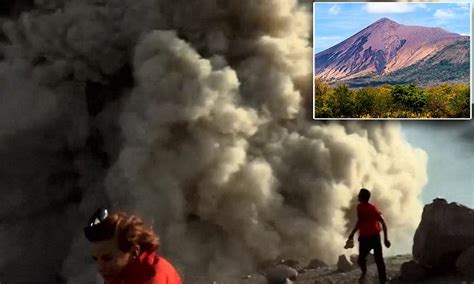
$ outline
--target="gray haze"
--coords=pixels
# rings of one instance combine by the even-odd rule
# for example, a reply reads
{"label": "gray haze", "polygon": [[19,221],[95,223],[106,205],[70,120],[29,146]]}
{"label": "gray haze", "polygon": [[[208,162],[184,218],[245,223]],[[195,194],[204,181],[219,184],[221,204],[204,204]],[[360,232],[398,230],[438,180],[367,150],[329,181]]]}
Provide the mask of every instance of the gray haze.
{"label": "gray haze", "polygon": [[211,275],[217,279],[254,270],[264,263],[281,257],[320,258],[332,264],[341,252],[348,229],[354,223],[357,192],[362,185],[372,190],[375,203],[381,207],[391,228],[396,251],[407,249],[421,212],[420,193],[426,181],[426,154],[405,142],[398,123],[338,123],[312,122],[310,118],[311,86],[310,8],[289,0],[245,1],[118,1],[84,0],[58,1],[38,0],[9,6],[3,11],[0,74],[0,136],[2,205],[0,209],[0,281],[48,283],[94,283],[96,275],[82,232],[83,225],[95,208],[104,205],[116,210],[128,210],[145,216],[162,238],[162,251],[192,283],[193,277]]}

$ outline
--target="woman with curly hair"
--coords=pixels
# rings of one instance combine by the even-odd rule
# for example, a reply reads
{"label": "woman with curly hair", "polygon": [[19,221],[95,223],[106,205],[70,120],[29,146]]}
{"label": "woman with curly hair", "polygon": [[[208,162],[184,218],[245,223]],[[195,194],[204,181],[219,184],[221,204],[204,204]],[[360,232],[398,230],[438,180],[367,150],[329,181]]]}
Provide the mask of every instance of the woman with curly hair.
{"label": "woman with curly hair", "polygon": [[92,255],[96,263],[99,272],[104,279],[106,284],[180,284],[182,283],[179,275],[173,266],[165,259],[157,253],[160,243],[159,237],[153,232],[152,228],[145,226],[143,220],[136,216],[123,213],[116,213],[109,215],[106,209],[99,209],[92,217],[88,225],[84,230],[85,235],[92,245]]}

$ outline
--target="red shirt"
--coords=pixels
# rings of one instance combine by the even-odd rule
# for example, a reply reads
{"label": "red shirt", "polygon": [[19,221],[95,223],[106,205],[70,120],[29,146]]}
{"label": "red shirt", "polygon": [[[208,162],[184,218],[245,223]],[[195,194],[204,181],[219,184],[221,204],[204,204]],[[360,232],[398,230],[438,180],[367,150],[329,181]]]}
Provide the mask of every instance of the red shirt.
{"label": "red shirt", "polygon": [[125,268],[120,277],[106,284],[182,284],[181,278],[175,269],[167,260],[153,252],[143,252],[135,261]]}
{"label": "red shirt", "polygon": [[379,235],[381,230],[381,226],[379,221],[382,214],[378,208],[374,204],[361,202],[357,205],[358,223],[359,237],[369,237]]}

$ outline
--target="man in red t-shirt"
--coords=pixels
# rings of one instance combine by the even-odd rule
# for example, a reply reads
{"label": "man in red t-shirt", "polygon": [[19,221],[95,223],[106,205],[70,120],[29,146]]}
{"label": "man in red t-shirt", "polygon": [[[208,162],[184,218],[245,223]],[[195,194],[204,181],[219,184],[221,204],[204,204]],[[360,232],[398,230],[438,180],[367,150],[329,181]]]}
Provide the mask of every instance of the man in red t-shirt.
{"label": "man in red t-shirt", "polygon": [[357,209],[358,221],[348,238],[348,242],[353,240],[354,234],[359,230],[359,250],[358,263],[362,271],[359,283],[364,283],[367,270],[366,261],[366,257],[373,248],[374,252],[374,257],[377,267],[379,279],[380,283],[386,283],[386,271],[383,257],[380,232],[383,228],[384,236],[384,243],[387,248],[389,248],[391,244],[388,239],[387,228],[382,214],[378,208],[369,202],[371,194],[367,189],[362,188],[358,195],[359,204],[358,204]]}

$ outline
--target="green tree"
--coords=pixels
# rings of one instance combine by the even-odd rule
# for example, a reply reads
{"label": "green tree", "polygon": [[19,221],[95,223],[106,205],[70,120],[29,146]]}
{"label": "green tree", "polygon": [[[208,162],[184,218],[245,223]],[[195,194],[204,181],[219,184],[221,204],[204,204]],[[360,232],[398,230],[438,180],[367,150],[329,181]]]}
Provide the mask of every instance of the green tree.
{"label": "green tree", "polygon": [[319,78],[315,78],[314,81],[314,93],[315,99],[318,99],[319,97],[323,97],[328,94],[330,88],[328,84],[326,82]]}
{"label": "green tree", "polygon": [[404,110],[411,111],[417,113],[421,113],[427,101],[427,97],[425,93],[421,89],[417,88],[413,83],[408,86],[399,85],[395,85],[392,90],[392,96],[396,104],[398,104]]}
{"label": "green tree", "polygon": [[437,88],[430,88],[427,92],[427,102],[425,105],[423,112],[434,118],[443,118],[448,117],[449,109],[448,101],[446,97],[445,97],[439,93]]}
{"label": "green tree", "polygon": [[349,118],[354,117],[355,112],[354,97],[353,92],[345,84],[341,84],[336,87],[333,94],[329,97],[328,104],[329,107],[332,111],[334,117],[342,117]]}
{"label": "green tree", "polygon": [[394,101],[391,95],[392,86],[388,85],[384,85],[374,88],[372,87],[367,90],[373,93],[374,100],[373,117],[379,117],[377,118],[386,117],[390,117],[389,113],[391,112],[394,107]]}
{"label": "green tree", "polygon": [[426,89],[427,95],[427,101],[424,110],[429,116],[434,117],[448,118],[453,117],[459,118],[464,117],[469,117],[470,107],[470,89],[469,85],[461,84],[452,85],[447,83],[437,86],[432,86]]}
{"label": "green tree", "polygon": [[323,118],[327,118],[334,117],[331,110],[327,103],[330,96],[331,90],[328,84],[324,81],[318,78],[315,78],[314,83],[314,111],[315,117]]}
{"label": "green tree", "polygon": [[367,88],[363,88],[358,90],[355,92],[354,104],[355,108],[354,111],[356,116],[359,117],[366,115],[373,115],[374,111],[375,103],[375,99],[376,95]]}
{"label": "green tree", "polygon": [[449,101],[450,117],[465,118],[469,117],[470,109],[470,86],[455,86],[450,100]]}

